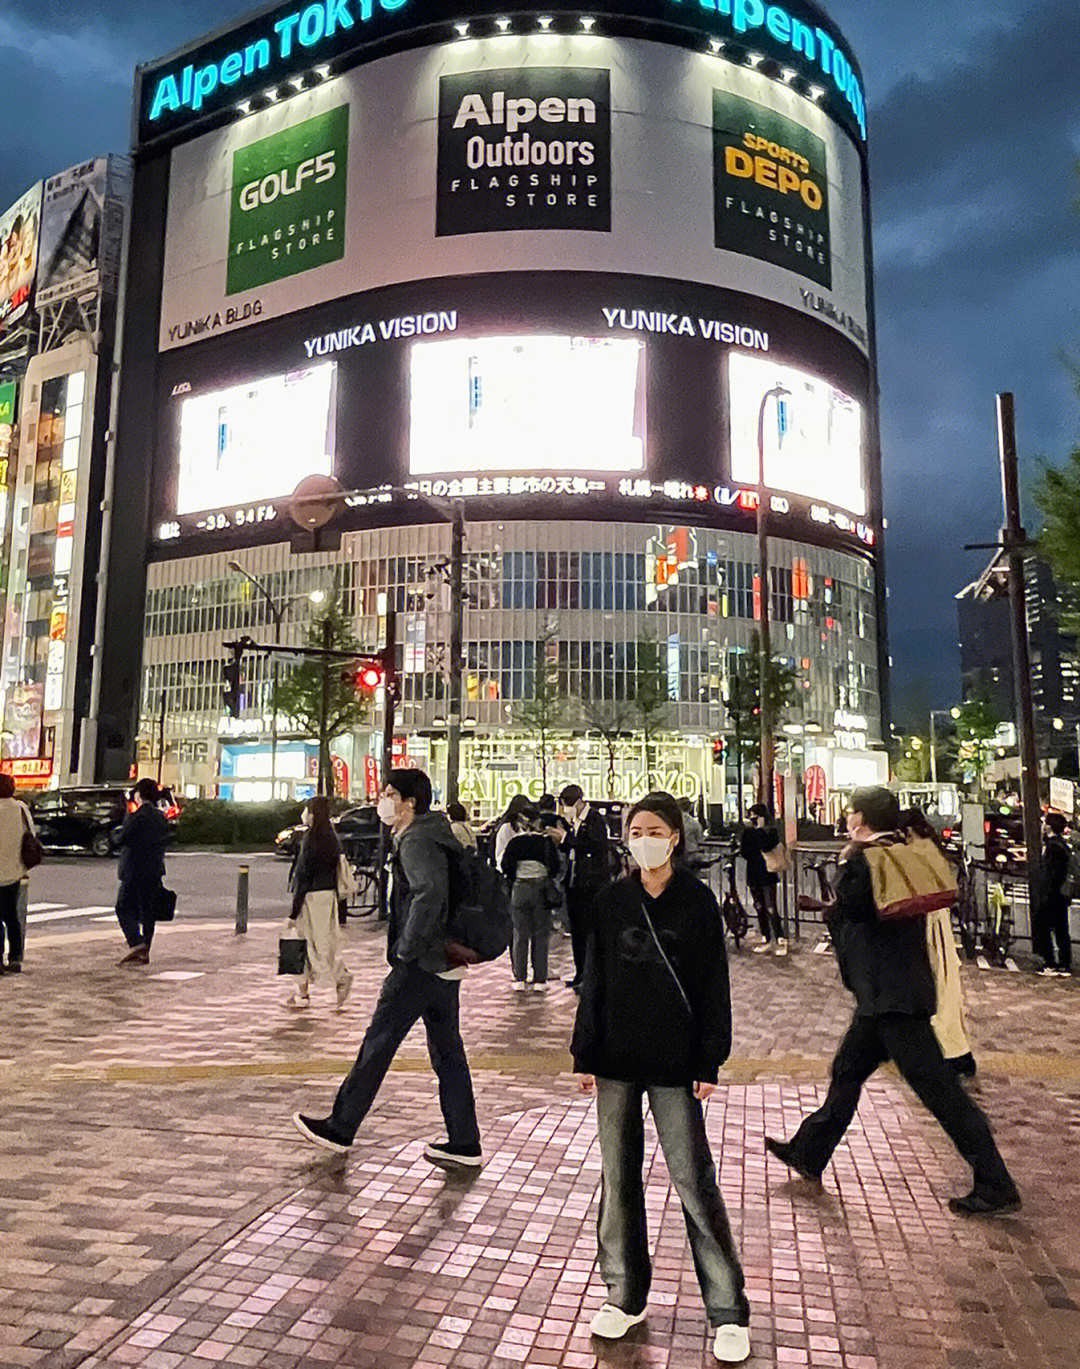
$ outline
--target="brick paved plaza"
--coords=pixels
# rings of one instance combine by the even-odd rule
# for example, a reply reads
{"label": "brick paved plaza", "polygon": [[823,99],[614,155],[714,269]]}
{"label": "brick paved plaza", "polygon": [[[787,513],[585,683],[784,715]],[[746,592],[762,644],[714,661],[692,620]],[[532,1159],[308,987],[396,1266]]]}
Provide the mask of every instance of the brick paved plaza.
{"label": "brick paved plaza", "polygon": [[[593,1236],[600,1161],[591,1109],[567,1069],[572,995],[554,985],[546,996],[511,994],[505,962],[470,976],[462,1001],[488,1160],[480,1176],[455,1180],[423,1162],[420,1148],[441,1126],[421,1033],[411,1036],[349,1158],[321,1158],[298,1139],[288,1119],[297,1106],[323,1112],[358,1043],[384,969],[381,929],[354,924],[346,934],[358,984],[347,1013],[331,1013],[327,992],[307,1016],[286,1011],[283,983],[272,974],[278,927],[262,921],[241,939],[225,923],[163,928],[149,970],[116,969],[121,942],[113,929],[30,938],[25,975],[2,979],[4,1123],[0,1149],[0,1365],[42,1368],[355,1365],[355,1369],[457,1369],[613,1365],[683,1369],[713,1363],[682,1221],[652,1135],[647,1150],[649,1224],[657,1249],[649,1322],[617,1347],[591,1342],[586,1321],[602,1300]],[[1080,984],[965,968],[984,1102],[1026,1201],[1019,1216],[982,1224],[953,1218],[945,1199],[967,1188],[968,1173],[943,1136],[894,1074],[876,1076],[819,1194],[763,1155],[764,1132],[788,1132],[821,1095],[830,1052],[850,1011],[830,957],[812,954],[812,941],[784,964],[743,952],[733,959],[737,1051],[707,1109],[709,1129],[747,1274],[756,1366],[834,1366],[838,1369],[1074,1369],[1080,1362]]]}

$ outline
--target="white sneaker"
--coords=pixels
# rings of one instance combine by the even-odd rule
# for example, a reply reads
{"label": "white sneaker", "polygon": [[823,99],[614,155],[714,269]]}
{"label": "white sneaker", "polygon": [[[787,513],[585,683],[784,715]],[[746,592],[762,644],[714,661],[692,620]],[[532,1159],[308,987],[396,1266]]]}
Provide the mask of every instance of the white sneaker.
{"label": "white sneaker", "polygon": [[772,941],[762,941],[762,942],[751,947],[751,949],[754,954],[759,954],[768,953],[772,948]]}
{"label": "white sneaker", "polygon": [[590,1333],[601,1338],[615,1340],[623,1338],[631,1328],[643,1322],[647,1315],[647,1309],[636,1315],[629,1314],[609,1303],[604,1303],[590,1323]]}
{"label": "white sneaker", "polygon": [[531,986],[533,992],[538,992],[542,993],[546,991],[548,987],[547,981],[541,982],[536,982],[534,981]]}
{"label": "white sneaker", "polygon": [[781,937],[776,941],[776,955],[779,957],[785,957],[788,953],[788,943],[786,939]]}
{"label": "white sneaker", "polygon": [[724,1324],[717,1329],[714,1344],[714,1357],[722,1363],[731,1364],[741,1363],[749,1358],[751,1351],[749,1332],[747,1327],[734,1324]]}
{"label": "white sneaker", "polygon": [[1057,977],[1057,969],[1047,966],[1037,972],[1042,977]]}
{"label": "white sneaker", "polygon": [[303,1010],[311,1007],[310,997],[306,995],[295,994],[285,1001],[287,1007],[294,1010]]}
{"label": "white sneaker", "polygon": [[528,983],[524,981],[512,980],[511,989],[517,992],[527,992],[529,988]]}

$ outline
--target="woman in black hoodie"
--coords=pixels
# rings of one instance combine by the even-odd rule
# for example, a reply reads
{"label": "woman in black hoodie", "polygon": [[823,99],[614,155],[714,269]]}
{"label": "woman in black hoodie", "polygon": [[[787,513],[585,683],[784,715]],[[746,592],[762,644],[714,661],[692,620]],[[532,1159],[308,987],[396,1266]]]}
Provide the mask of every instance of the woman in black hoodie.
{"label": "woman in black hoodie", "polygon": [[672,1181],[682,1202],[695,1265],[715,1339],[714,1354],[722,1363],[739,1363],[749,1357],[749,1305],[706,1134],[702,1102],[715,1090],[719,1069],[730,1053],[732,1026],[729,984],[721,915],[712,891],[678,864],[684,841],[681,809],[670,795],[654,792],[633,806],[626,820],[627,843],[637,871],[600,893],[588,942],[572,1051],[586,1093],[596,1092],[603,1175],[598,1226],[599,1260],[609,1298],[591,1324],[594,1335],[616,1339],[644,1320],[651,1277],[642,1175],[644,1144],[642,1102],[646,1094]]}

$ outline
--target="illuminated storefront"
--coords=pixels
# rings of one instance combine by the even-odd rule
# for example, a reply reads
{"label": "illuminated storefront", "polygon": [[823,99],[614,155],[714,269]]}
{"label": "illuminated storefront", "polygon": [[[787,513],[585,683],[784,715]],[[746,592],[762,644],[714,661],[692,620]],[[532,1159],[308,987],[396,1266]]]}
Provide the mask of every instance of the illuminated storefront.
{"label": "illuminated storefront", "polygon": [[[880,496],[863,96],[856,62],[838,31],[813,3],[705,8],[669,0],[608,0],[586,14],[565,4],[508,16],[481,6],[273,6],[231,31],[139,71],[135,200],[141,250],[129,273],[117,446],[118,516],[125,530],[110,559],[99,769],[127,773],[138,715],[139,763],[152,766],[163,704],[166,770],[188,789],[206,793],[240,773],[257,786],[271,721],[263,665],[252,663],[238,739],[221,716],[222,642],[268,624],[259,600],[227,566],[236,558],[282,603],[317,581],[335,590],[365,645],[379,644],[379,595],[398,610],[404,685],[401,745],[439,770],[444,762],[446,611],[416,600],[426,570],[448,554],[448,533],[420,498],[410,511],[378,489],[465,501],[472,590],[466,617],[465,786],[488,809],[509,784],[538,782],[519,715],[539,651],[550,656],[569,702],[559,729],[557,779],[577,769],[610,788],[607,748],[570,705],[620,696],[642,641],[656,642],[668,661],[671,709],[659,740],[666,768],[720,801],[727,767],[712,763],[713,739],[729,730],[723,700],[733,658],[748,650],[755,625],[758,426],[776,557],[770,587],[776,648],[799,677],[798,701],[786,721],[785,761],[801,771],[809,747],[878,756],[885,679]],[[291,549],[288,494],[314,473],[363,492],[337,520],[341,547],[315,555]],[[369,739],[360,733],[340,744],[354,794],[367,787]],[[651,766],[632,734],[619,742],[618,773],[636,788]],[[304,609],[285,615],[284,641],[302,639]]]}

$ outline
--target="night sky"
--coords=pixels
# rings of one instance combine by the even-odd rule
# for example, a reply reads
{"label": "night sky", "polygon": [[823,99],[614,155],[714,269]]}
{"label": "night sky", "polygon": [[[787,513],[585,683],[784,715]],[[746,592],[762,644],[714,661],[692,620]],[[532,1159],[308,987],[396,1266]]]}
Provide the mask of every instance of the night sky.
{"label": "night sky", "polygon": [[[886,500],[891,636],[897,696],[909,708],[952,701],[958,686],[954,593],[980,568],[961,543],[991,540],[1001,517],[992,402],[997,389],[1015,390],[1021,457],[1060,459],[1077,438],[1080,404],[1061,356],[1080,352],[1080,183],[1074,169],[1080,156],[1080,45],[1076,40],[1077,0],[827,0],[825,7],[847,35],[861,61],[869,104]],[[190,0],[4,0],[0,17],[0,120],[5,142],[0,167],[0,209],[35,181],[95,154],[128,149],[132,69],[253,8],[252,0],[220,0],[212,7]]]}

